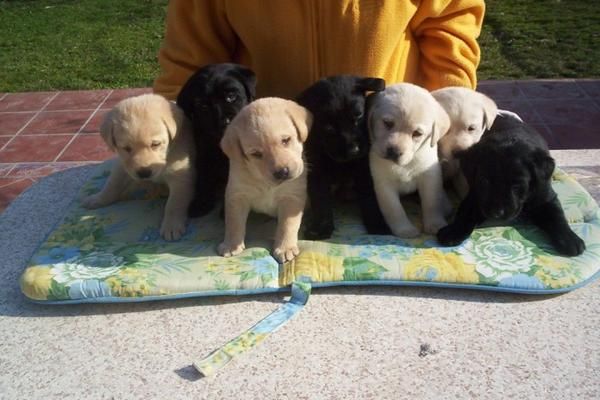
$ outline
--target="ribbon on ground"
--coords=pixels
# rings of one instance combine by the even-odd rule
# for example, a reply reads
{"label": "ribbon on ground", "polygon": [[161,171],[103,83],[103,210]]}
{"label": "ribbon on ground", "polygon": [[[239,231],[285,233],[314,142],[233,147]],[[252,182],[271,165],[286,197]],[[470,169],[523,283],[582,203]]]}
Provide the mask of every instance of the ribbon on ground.
{"label": "ribbon on ground", "polygon": [[270,334],[276,331],[284,325],[298,313],[308,301],[311,289],[311,284],[307,281],[298,280],[293,283],[291,287],[291,299],[251,328],[213,352],[202,360],[193,363],[194,367],[204,376],[209,376],[213,374],[228,363],[235,357],[246,352],[259,344]]}

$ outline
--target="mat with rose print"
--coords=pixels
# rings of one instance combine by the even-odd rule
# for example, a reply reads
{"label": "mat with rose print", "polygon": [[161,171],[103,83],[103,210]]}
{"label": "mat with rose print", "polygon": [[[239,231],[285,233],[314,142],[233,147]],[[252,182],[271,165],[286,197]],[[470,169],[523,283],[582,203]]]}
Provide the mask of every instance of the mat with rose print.
{"label": "mat with rose print", "polygon": [[[438,247],[434,237],[428,236],[407,240],[389,236],[366,235],[355,209],[342,203],[336,210],[336,232],[330,241],[301,241],[301,254],[293,261],[281,266],[268,253],[276,221],[254,214],[249,221],[247,248],[241,255],[230,258],[219,257],[215,250],[223,235],[223,222],[217,210],[203,218],[192,220],[184,237],[175,243],[160,239],[159,227],[165,200],[165,189],[159,187],[135,188],[126,193],[124,200],[102,209],[86,210],[75,200],[66,215],[35,253],[21,278],[21,290],[30,299],[46,303],[137,301],[198,296],[244,294],[289,290],[290,284],[300,277],[309,278],[313,287],[369,284],[442,286],[540,294],[568,291],[589,281],[600,270],[600,212],[597,204],[576,181],[558,169],[553,176],[553,184],[572,227],[586,242],[587,250],[579,257],[563,257],[554,252],[545,235],[535,227],[521,223],[510,226],[487,226],[477,229],[469,239],[459,246],[446,248]],[[81,195],[99,191],[108,176],[112,160],[98,166],[98,171],[81,190]],[[404,203],[417,225],[419,220],[419,208],[416,200],[408,198]]]}

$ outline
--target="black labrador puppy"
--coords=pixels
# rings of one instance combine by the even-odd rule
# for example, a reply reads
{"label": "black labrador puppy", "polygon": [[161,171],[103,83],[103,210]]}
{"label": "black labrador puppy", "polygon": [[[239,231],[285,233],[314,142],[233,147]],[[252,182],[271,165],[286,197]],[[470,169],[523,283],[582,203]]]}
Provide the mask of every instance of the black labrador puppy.
{"label": "black labrador puppy", "polygon": [[191,217],[203,216],[212,210],[218,197],[227,181],[229,165],[227,158],[220,148],[220,143],[226,127],[240,110],[246,105],[255,99],[256,78],[254,72],[241,65],[229,63],[211,64],[202,67],[191,76],[178,94],[177,103],[192,122],[197,152],[196,166],[197,172],[197,179],[194,199],[189,208],[189,213]]}
{"label": "black labrador puppy", "polygon": [[337,185],[344,185],[346,180],[351,180],[357,195],[363,221],[369,233],[386,234],[390,232],[382,217],[377,202],[369,169],[368,157],[369,147],[365,105],[367,92],[377,92],[385,89],[384,79],[344,75],[340,75],[321,79],[305,90],[297,97],[296,101],[313,113],[313,123],[304,148],[308,167],[307,186],[310,208],[307,218],[307,226],[304,233],[305,239],[316,240],[330,238],[334,229],[332,186]]}
{"label": "black labrador puppy", "polygon": [[466,239],[473,231],[476,226],[488,219],[495,219],[509,221],[519,216],[527,218],[549,235],[552,244],[559,253],[570,256],[580,255],[585,249],[585,243],[570,229],[556,194],[551,185],[551,177],[555,167],[555,161],[550,156],[546,142],[534,129],[514,118],[498,116],[490,130],[484,134],[481,140],[470,148],[456,154],[469,186],[469,192],[458,208],[454,222],[438,231],[437,240],[443,245],[457,245]]}

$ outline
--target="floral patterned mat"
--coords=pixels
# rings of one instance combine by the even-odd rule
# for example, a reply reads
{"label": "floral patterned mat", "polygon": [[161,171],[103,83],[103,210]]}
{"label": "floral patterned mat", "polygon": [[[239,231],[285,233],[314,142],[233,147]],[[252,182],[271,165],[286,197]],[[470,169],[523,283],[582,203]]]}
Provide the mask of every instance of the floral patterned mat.
{"label": "floral patterned mat", "polygon": [[[598,205],[576,181],[558,169],[553,176],[553,183],[573,229],[586,241],[587,249],[581,256],[569,258],[556,255],[543,233],[534,227],[520,222],[507,227],[489,225],[476,230],[470,239],[459,246],[447,248],[438,247],[434,237],[426,236],[407,241],[396,237],[366,235],[355,208],[343,203],[336,210],[336,231],[331,240],[321,242],[301,241],[301,254],[293,261],[281,266],[268,254],[276,222],[268,217],[252,215],[249,222],[247,248],[241,255],[231,258],[218,257],[215,250],[223,235],[223,223],[217,210],[205,217],[191,221],[185,236],[177,242],[166,242],[159,237],[159,229],[165,198],[165,187],[131,188],[121,202],[96,210],[85,210],[76,199],[67,214],[37,250],[21,278],[21,290],[30,299],[47,303],[132,301],[228,294],[257,293],[288,290],[290,285],[301,277],[309,277],[313,287],[354,284],[432,285],[533,293],[545,293],[567,291],[584,284],[597,274],[600,264],[600,216]],[[96,174],[81,190],[81,195],[99,191],[108,176],[112,160],[100,165]],[[407,198],[406,209],[418,225],[419,209],[415,199]]]}

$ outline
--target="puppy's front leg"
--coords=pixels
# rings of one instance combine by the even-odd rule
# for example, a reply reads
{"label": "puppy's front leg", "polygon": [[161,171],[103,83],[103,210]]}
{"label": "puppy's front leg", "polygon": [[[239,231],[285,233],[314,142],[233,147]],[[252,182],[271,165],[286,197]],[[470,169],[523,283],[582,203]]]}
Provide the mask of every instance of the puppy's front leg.
{"label": "puppy's front leg", "polygon": [[358,200],[362,221],[366,229],[369,234],[387,235],[391,234],[390,230],[384,218],[378,205],[373,182],[369,167],[369,160],[367,159],[356,161],[356,166],[353,170],[354,181],[354,186],[358,196]]}
{"label": "puppy's front leg", "polygon": [[298,243],[298,233],[301,223],[305,202],[295,197],[286,197],[279,200],[278,211],[278,222],[274,245],[273,255],[281,264],[291,260],[299,254]]}
{"label": "puppy's front leg", "polygon": [[247,220],[250,210],[250,202],[245,198],[241,196],[233,196],[226,193],[225,204],[225,236],[224,240],[218,247],[218,253],[225,257],[234,256],[242,252],[245,248],[244,240]]}
{"label": "puppy's front leg", "polygon": [[321,240],[330,238],[334,229],[333,201],[331,193],[331,172],[324,167],[319,167],[313,171],[309,171],[307,179],[307,190],[310,201],[310,205],[309,220],[303,236],[309,240]]}
{"label": "puppy's front leg", "polygon": [[439,164],[434,164],[419,175],[417,185],[421,202],[424,232],[431,234],[435,234],[443,227],[447,225],[445,215],[450,207],[450,203],[443,188],[443,181],[441,168]]}
{"label": "puppy's front leg", "polygon": [[117,160],[112,169],[109,178],[101,191],[95,194],[86,197],[81,200],[82,206],[89,209],[93,209],[106,206],[117,201],[125,190],[133,181],[127,173],[119,160]]}
{"label": "puppy's front leg", "polygon": [[576,256],[581,254],[585,249],[585,242],[575,233],[570,228],[558,199],[555,196],[554,199],[544,204],[533,207],[530,213],[531,218],[535,224],[548,234],[552,243],[558,252],[570,256]]}
{"label": "puppy's front leg", "polygon": [[174,240],[178,240],[185,233],[189,206],[194,196],[193,186],[194,182],[193,175],[170,179],[168,183],[169,189],[169,195],[166,204],[160,231],[161,235],[164,239],[169,241]]}
{"label": "puppy's front leg", "polygon": [[464,175],[461,171],[458,171],[456,175],[453,176],[452,180],[453,186],[458,195],[461,200],[465,198],[469,190],[469,188],[468,184]]}
{"label": "puppy's front leg", "polygon": [[454,221],[449,225],[440,229],[437,234],[437,239],[440,244],[444,246],[454,246],[463,242],[466,238],[470,236],[476,226],[483,222],[485,219],[480,211],[474,196],[472,193],[468,193],[466,198],[461,203],[457,211]]}
{"label": "puppy's front leg", "polygon": [[387,224],[394,235],[404,238],[410,238],[418,236],[420,233],[419,229],[414,226],[407,216],[405,211],[400,201],[398,192],[395,189],[384,183],[379,183],[375,182],[375,191],[378,203],[385,220],[386,220]]}

